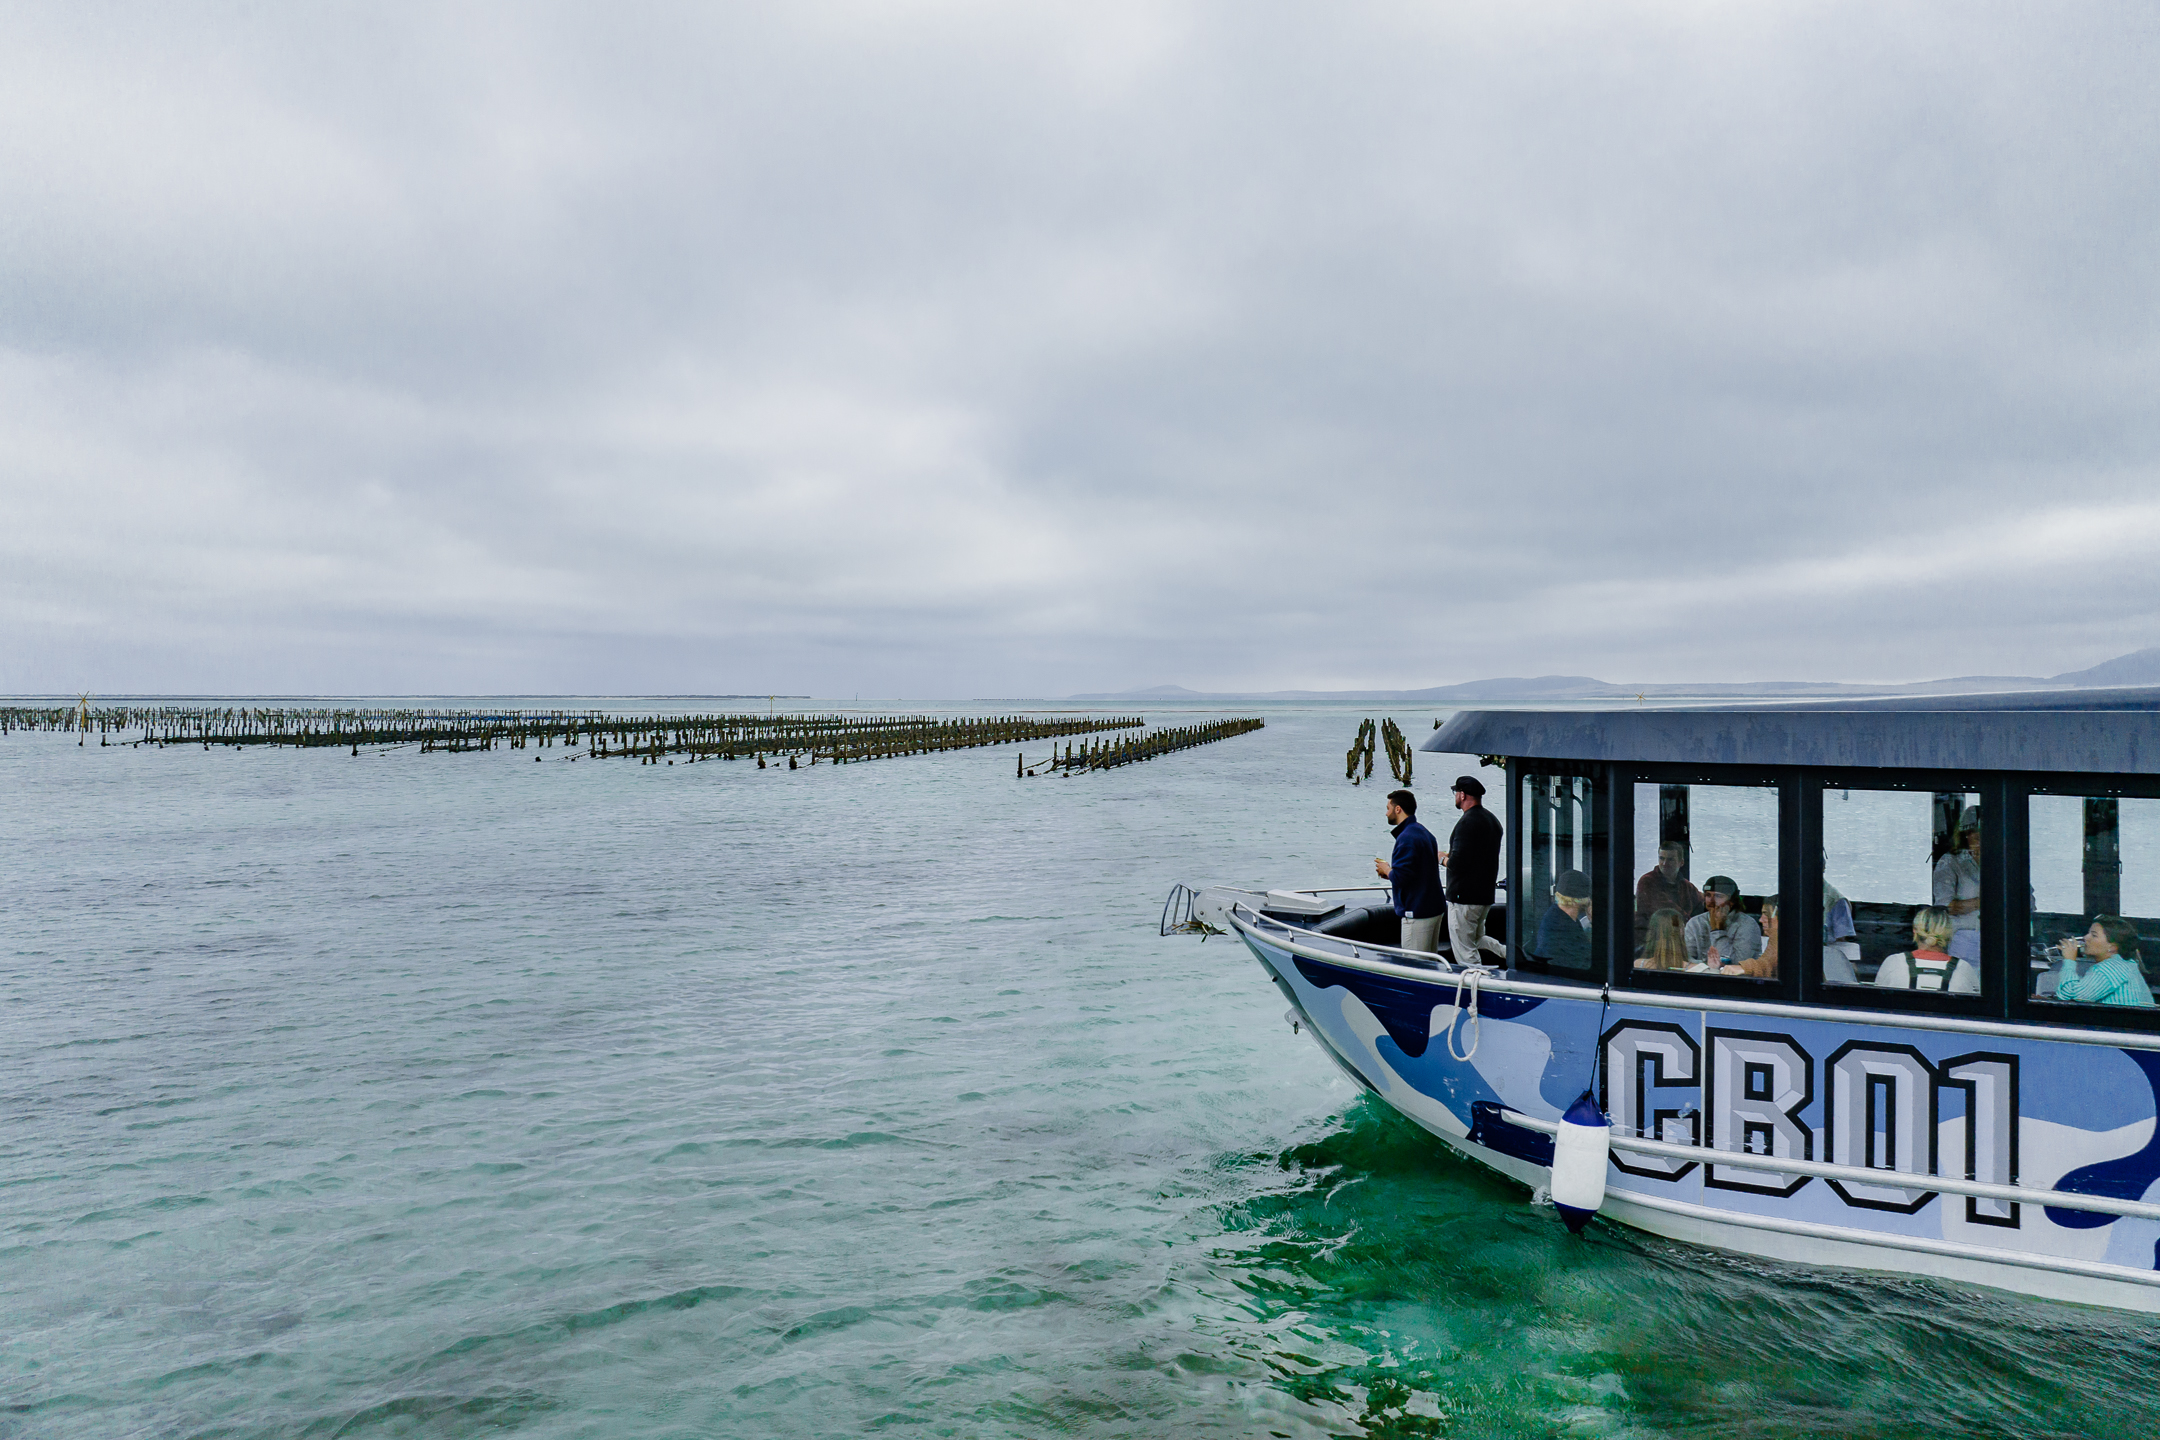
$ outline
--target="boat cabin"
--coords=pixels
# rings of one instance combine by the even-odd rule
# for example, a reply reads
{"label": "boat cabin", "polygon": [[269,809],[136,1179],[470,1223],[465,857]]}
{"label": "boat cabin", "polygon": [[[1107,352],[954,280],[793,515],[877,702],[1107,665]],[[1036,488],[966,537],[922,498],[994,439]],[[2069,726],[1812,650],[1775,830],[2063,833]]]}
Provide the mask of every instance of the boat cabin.
{"label": "boat cabin", "polygon": [[1506,938],[1512,971],[1581,985],[1844,1009],[1929,1012],[2050,1025],[2160,1030],[2151,984],[2160,973],[2160,690],[2135,689],[1707,708],[1459,712],[1421,748],[1483,757],[1506,768]]}

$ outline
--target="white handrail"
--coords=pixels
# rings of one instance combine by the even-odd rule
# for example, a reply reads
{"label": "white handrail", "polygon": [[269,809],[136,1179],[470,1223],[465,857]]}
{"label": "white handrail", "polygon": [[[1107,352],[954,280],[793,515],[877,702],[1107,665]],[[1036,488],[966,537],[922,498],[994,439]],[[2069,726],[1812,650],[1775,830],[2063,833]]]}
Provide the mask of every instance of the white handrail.
{"label": "white handrail", "polygon": [[[1611,1147],[1663,1158],[1783,1174],[1798,1174],[1883,1188],[1932,1191],[2144,1219],[2160,1219],[2160,1205],[2064,1191],[2037,1189],[1903,1171],[1851,1166],[1644,1139],[1613,1131]],[[1507,1123],[1549,1135],[1557,1135],[1559,1124],[1503,1108],[1499,1114]]]}

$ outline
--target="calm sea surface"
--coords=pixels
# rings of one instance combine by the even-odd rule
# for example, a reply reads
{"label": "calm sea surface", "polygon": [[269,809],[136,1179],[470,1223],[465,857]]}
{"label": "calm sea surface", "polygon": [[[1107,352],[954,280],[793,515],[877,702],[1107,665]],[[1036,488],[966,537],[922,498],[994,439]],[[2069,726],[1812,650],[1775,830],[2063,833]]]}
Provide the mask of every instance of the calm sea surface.
{"label": "calm sea surface", "polygon": [[0,1436],[18,1436],[1574,1435],[2143,1435],[2160,1429],[2156,1322],[1918,1281],[1806,1273],[1594,1227],[1585,1238],[1355,1091],[1283,1018],[1281,998],[1233,942],[1158,939],[1157,908],[1171,882],[1358,883],[1385,842],[1380,787],[1351,789],[1339,771],[1357,711],[1271,712],[1267,730],[1103,776],[1016,782],[1011,748],[808,769],[566,762],[560,749],[461,755],[82,747],[32,734],[0,744]]}

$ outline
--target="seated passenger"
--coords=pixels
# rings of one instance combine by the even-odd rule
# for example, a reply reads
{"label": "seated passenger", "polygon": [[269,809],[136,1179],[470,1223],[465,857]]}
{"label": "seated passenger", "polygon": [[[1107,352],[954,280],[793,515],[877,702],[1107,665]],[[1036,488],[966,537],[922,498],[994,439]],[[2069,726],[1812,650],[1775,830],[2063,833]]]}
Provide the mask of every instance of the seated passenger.
{"label": "seated passenger", "polygon": [[1648,917],[1645,942],[1635,962],[1635,969],[1668,970],[1682,970],[1690,968],[1684,933],[1685,918],[1678,909],[1668,907],[1655,910]]}
{"label": "seated passenger", "polygon": [[1771,896],[1762,903],[1759,924],[1762,940],[1759,954],[1751,958],[1711,967],[1715,973],[1764,979],[1776,979],[1778,958],[1778,900]]}
{"label": "seated passenger", "polygon": [[1702,892],[1681,873],[1686,864],[1687,847],[1679,841],[1668,841],[1660,844],[1657,864],[1638,879],[1635,896],[1635,910],[1640,940],[1647,937],[1647,918],[1659,910],[1669,908],[1679,912],[1682,923],[1705,910]]}
{"label": "seated passenger", "polygon": [[2079,975],[2080,942],[2073,939],[2062,942],[2063,962],[2055,993],[2058,999],[2090,1004],[2152,1006],[2155,999],[2141,971],[2136,928],[2120,916],[2099,915],[2082,942],[2084,957],[2098,963]]}
{"label": "seated passenger", "polygon": [[1977,964],[1980,956],[1979,943],[1981,876],[1981,812],[1976,805],[1962,811],[1954,848],[1935,863],[1933,874],[1934,905],[1945,910],[1951,918],[1953,933],[1945,952]]}
{"label": "seated passenger", "polygon": [[1684,934],[1690,961],[1714,971],[1736,962],[1756,959],[1763,951],[1763,935],[1756,921],[1739,906],[1739,887],[1730,877],[1718,875],[1708,878],[1701,889],[1707,910],[1687,921]]}
{"label": "seated passenger", "polygon": [[1588,969],[1592,959],[1588,927],[1591,909],[1591,887],[1587,875],[1577,869],[1561,872],[1552,890],[1552,903],[1540,919],[1533,953],[1551,963],[1568,968]]}
{"label": "seated passenger", "polygon": [[1881,987],[1978,995],[1982,991],[1977,963],[1947,953],[1954,931],[1953,917],[1943,908],[1925,907],[1916,912],[1912,924],[1913,951],[1887,957],[1879,968],[1874,983]]}

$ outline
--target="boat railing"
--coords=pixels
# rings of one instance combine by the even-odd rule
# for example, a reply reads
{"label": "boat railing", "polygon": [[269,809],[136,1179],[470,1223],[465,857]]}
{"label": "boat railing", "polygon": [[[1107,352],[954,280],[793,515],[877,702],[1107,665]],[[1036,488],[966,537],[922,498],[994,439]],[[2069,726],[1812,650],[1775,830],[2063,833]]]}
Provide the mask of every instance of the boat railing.
{"label": "boat railing", "polygon": [[1427,972],[1452,973],[1459,968],[1447,959],[1428,952],[1417,952],[1369,941],[1355,941],[1293,926],[1238,902],[1230,905],[1228,913],[1234,922],[1241,918],[1255,929],[1279,931],[1301,944],[1333,956],[1357,960],[1369,956],[1378,963]]}

